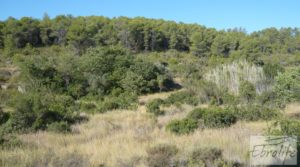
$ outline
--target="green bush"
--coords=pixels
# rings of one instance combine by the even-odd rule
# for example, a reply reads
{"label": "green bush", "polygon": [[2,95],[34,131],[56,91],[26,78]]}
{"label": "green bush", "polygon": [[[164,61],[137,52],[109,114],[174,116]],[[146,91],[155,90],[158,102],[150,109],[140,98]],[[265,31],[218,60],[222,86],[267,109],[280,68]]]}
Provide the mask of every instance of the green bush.
{"label": "green bush", "polygon": [[22,142],[18,139],[16,135],[12,134],[10,134],[4,133],[1,129],[0,132],[0,149],[10,149],[15,147],[19,147],[22,146]]}
{"label": "green bush", "polygon": [[269,128],[268,132],[270,135],[287,136],[297,136],[299,141],[300,133],[300,120],[290,119],[280,119],[282,120],[275,121]]}
{"label": "green bush", "polygon": [[202,119],[206,112],[208,112],[208,110],[204,108],[197,108],[189,112],[189,115],[188,113],[187,118],[192,119],[193,119],[197,120]]}
{"label": "green bush", "polygon": [[205,113],[203,117],[204,123],[205,126],[211,128],[219,128],[228,127],[237,122],[237,118],[233,112],[227,109],[215,108],[213,108],[206,112]]}
{"label": "green bush", "polygon": [[174,93],[169,96],[165,101],[165,105],[171,105],[176,103],[183,104],[185,103],[188,104],[196,106],[199,102],[199,99],[192,93],[188,91],[179,91],[181,92]]}
{"label": "green bush", "polygon": [[195,149],[191,154],[189,157],[189,161],[188,161],[189,166],[202,166],[200,165],[208,166],[216,163],[216,161],[222,159],[222,150],[215,148],[202,148],[200,149]]}
{"label": "green bush", "polygon": [[[290,119],[284,118],[273,122],[268,128],[267,135],[276,136],[282,136],[297,137],[297,148],[299,151],[300,147],[300,120],[296,119]],[[298,163],[300,159],[300,154],[298,150],[297,157]]]}
{"label": "green bush", "polygon": [[97,108],[97,105],[95,103],[91,102],[82,102],[80,105],[81,109],[83,109],[85,111],[93,110]]}
{"label": "green bush", "polygon": [[254,85],[248,81],[244,81],[242,82],[241,83],[239,89],[239,93],[240,97],[246,101],[246,102],[250,102],[254,100],[256,96],[256,90]]}
{"label": "green bush", "polygon": [[167,130],[173,133],[178,134],[187,134],[192,132],[196,129],[198,128],[198,124],[197,120],[185,118],[186,119],[178,120],[173,120],[168,123],[166,127]]}
{"label": "green bush", "polygon": [[155,99],[151,101],[147,104],[146,103],[147,111],[147,112],[152,113],[155,115],[163,115],[164,113],[165,112],[161,110],[160,107],[164,102],[162,99]]}
{"label": "green bush", "polygon": [[211,166],[222,167],[239,167],[244,166],[241,164],[236,162],[232,162],[225,160],[222,154],[222,150],[221,150],[217,148],[209,148],[205,147],[207,148],[198,148],[192,151],[188,157],[187,166],[195,167],[202,166],[207,167]]}
{"label": "green bush", "polygon": [[256,102],[261,105],[264,106],[275,106],[273,107],[277,106],[277,102],[278,98],[276,94],[276,91],[275,93],[272,89],[271,91],[268,91],[264,92],[258,96],[256,98]]}
{"label": "green bush", "polygon": [[74,100],[71,97],[63,95],[48,94],[34,93],[29,93],[22,95],[15,99],[15,103],[14,106],[16,111],[12,112],[9,121],[7,122],[7,126],[11,127],[14,131],[25,132],[39,130],[46,130],[48,125],[57,122],[66,122],[72,124],[82,120],[78,113],[74,111],[77,108],[74,108],[75,104]]}
{"label": "green bush", "polygon": [[279,74],[276,78],[275,87],[275,91],[279,99],[279,103],[280,103],[283,105],[287,104],[287,103],[300,100],[300,68],[294,68],[289,70],[284,73]]}
{"label": "green bush", "polygon": [[47,130],[53,132],[62,133],[66,133],[71,131],[71,129],[70,124],[69,124],[66,122],[55,122],[53,123],[52,123],[48,125],[47,126]]}
{"label": "green bush", "polygon": [[238,107],[233,110],[235,110],[235,114],[239,120],[253,121],[264,120],[269,120],[273,119],[278,118],[281,114],[278,110],[270,107],[259,105],[249,104],[249,105]]}
{"label": "green bush", "polygon": [[181,120],[174,120],[170,121],[166,127],[167,130],[176,134],[187,134],[192,132],[196,129],[201,125],[203,125],[203,127],[210,128],[221,128],[230,126],[235,123],[236,123],[237,119],[236,115],[235,114],[232,110],[228,109],[218,108],[210,108],[206,109],[202,108],[197,108],[193,110],[187,115],[187,117]]}
{"label": "green bush", "polygon": [[223,93],[221,99],[224,105],[236,105],[240,102],[238,97],[235,96],[229,93]]}
{"label": "green bush", "polygon": [[107,96],[103,101],[102,100],[98,106],[97,110],[102,113],[105,112],[112,110],[119,109],[131,109],[135,107],[137,102],[137,95],[133,93],[124,92],[117,96]]}
{"label": "green bush", "polygon": [[9,117],[9,114],[5,112],[4,113],[0,107],[0,125],[3,124],[8,121]]}
{"label": "green bush", "polygon": [[11,113],[11,116],[9,122],[10,127],[16,131],[25,131],[31,129],[36,118],[37,117],[33,110],[33,103],[29,98],[21,97],[15,107],[16,107],[15,111]]}
{"label": "green bush", "polygon": [[284,72],[284,68],[282,67],[278,64],[264,64],[263,69],[264,73],[266,76],[267,77],[271,79],[273,79],[280,73]]}
{"label": "green bush", "polygon": [[147,162],[149,167],[166,167],[171,165],[172,161],[179,150],[175,147],[177,146],[172,145],[160,144],[162,145],[157,145],[148,149],[147,152]]}

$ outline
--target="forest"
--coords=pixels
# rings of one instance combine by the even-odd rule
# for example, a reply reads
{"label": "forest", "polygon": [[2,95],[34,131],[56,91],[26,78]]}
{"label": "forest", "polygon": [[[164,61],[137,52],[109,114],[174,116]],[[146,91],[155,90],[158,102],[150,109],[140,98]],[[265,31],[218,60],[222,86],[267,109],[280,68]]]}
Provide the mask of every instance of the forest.
{"label": "forest", "polygon": [[[196,143],[188,143],[204,136],[201,141],[210,142],[209,134],[215,134],[214,138],[221,133],[231,133],[240,126],[248,127],[256,132],[271,135],[287,135],[300,136],[299,104],[300,100],[300,28],[269,28],[249,33],[244,28],[236,28],[225,30],[218,30],[200,25],[140,17],[132,18],[123,17],[111,18],[96,16],[75,17],[71,15],[60,15],[51,19],[46,13],[42,20],[29,17],[17,19],[11,17],[0,23],[0,166],[68,166],[116,166],[120,167],[147,166],[154,167],[177,166],[203,166],[207,167],[222,166],[247,166],[246,149],[209,143],[212,148],[189,148]],[[121,146],[129,156],[122,156],[108,151],[116,148],[107,144],[125,140],[129,140]],[[137,141],[143,150],[127,150],[123,147],[133,147]],[[87,150],[100,145],[100,141],[105,142],[97,153]],[[226,143],[234,143],[236,139],[226,139]],[[45,144],[35,143],[35,138],[41,140]],[[241,157],[229,157],[232,153]],[[67,147],[66,153],[60,150]]]}

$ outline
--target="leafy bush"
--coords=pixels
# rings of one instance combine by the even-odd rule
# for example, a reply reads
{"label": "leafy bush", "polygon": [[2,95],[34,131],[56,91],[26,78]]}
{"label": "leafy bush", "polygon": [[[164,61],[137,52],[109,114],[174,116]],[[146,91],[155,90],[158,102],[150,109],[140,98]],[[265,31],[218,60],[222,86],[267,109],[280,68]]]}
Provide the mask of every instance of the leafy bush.
{"label": "leafy bush", "polygon": [[222,155],[222,150],[221,150],[217,148],[211,148],[205,147],[207,148],[198,148],[192,151],[190,155],[189,154],[188,162],[187,166],[193,166],[191,167],[202,166],[208,167],[211,166],[218,166],[231,167],[240,167],[243,165],[236,162],[231,162],[224,160],[223,156]]}
{"label": "leafy bush", "polygon": [[228,109],[216,108],[217,107],[213,108],[209,108],[207,109],[201,108],[197,108],[191,111],[187,116],[187,117],[181,120],[174,120],[170,121],[168,125],[167,124],[166,129],[174,133],[179,134],[187,134],[192,132],[196,129],[201,125],[208,128],[220,128],[227,127],[235,123],[236,123],[237,119],[234,112]]}
{"label": "leafy bush", "polygon": [[255,99],[256,95],[256,91],[255,86],[251,83],[247,81],[242,81],[244,82],[241,82],[239,89],[239,93],[240,97],[246,101],[247,102],[253,101]]}
{"label": "leafy bush", "polygon": [[125,92],[117,96],[108,96],[102,101],[101,102],[98,106],[97,110],[102,113],[110,110],[121,109],[127,109],[134,108],[137,101],[137,95],[133,93]]}
{"label": "leafy bush", "polygon": [[278,99],[277,95],[275,91],[271,90],[272,91],[268,91],[264,92],[258,96],[256,98],[256,102],[261,105],[264,106],[277,106]]}
{"label": "leafy bush", "polygon": [[222,94],[222,95],[221,99],[224,105],[236,105],[240,103],[240,99],[237,97],[229,93],[225,93],[227,92],[223,93]]}
{"label": "leafy bush", "polygon": [[189,157],[189,166],[199,166],[203,165],[205,166],[209,166],[216,163],[215,161],[216,161],[222,158],[222,150],[215,148],[202,148],[200,149],[195,149],[191,154]]}
{"label": "leafy bush", "polygon": [[74,111],[77,108],[74,108],[75,104],[73,99],[69,96],[48,94],[32,93],[27,93],[26,95],[22,95],[17,98],[14,105],[15,111],[11,113],[11,117],[7,123],[7,126],[11,127],[14,131],[25,132],[35,130],[43,130],[47,129],[47,126],[53,123],[63,121],[71,124],[82,120],[78,113]]}
{"label": "leafy bush", "polygon": [[171,94],[167,99],[166,99],[164,104],[167,105],[171,105],[177,103],[182,104],[186,103],[187,104],[194,105],[194,106],[198,104],[199,103],[199,99],[197,99],[197,98],[192,92],[186,91],[181,91],[179,92]]}
{"label": "leafy bush", "polygon": [[172,145],[160,144],[162,145],[157,145],[148,149],[147,152],[147,162],[149,167],[161,167],[170,166],[171,162],[175,155],[177,154],[178,150],[176,147],[177,146]]}
{"label": "leafy bush", "polygon": [[155,115],[160,115],[164,114],[164,110],[163,112],[160,108],[160,105],[164,103],[165,102],[161,99],[155,99],[151,101],[147,104],[146,103],[147,111],[147,112],[152,113]]}
{"label": "leafy bush", "polygon": [[8,121],[9,117],[9,114],[5,112],[4,113],[0,107],[0,125],[3,124]]}
{"label": "leafy bush", "polygon": [[264,64],[263,69],[264,73],[266,76],[267,77],[271,79],[273,79],[280,73],[284,72],[284,68],[278,64]]}
{"label": "leafy bush", "polygon": [[275,87],[275,91],[277,94],[278,99],[279,97],[279,102],[281,102],[283,106],[284,105],[289,102],[295,101],[299,101],[300,99],[300,68],[294,68],[289,70],[284,73],[279,74],[276,78]]}
{"label": "leafy bush", "polygon": [[17,131],[24,131],[32,128],[33,124],[36,119],[36,115],[34,114],[33,107],[33,103],[31,100],[27,99],[24,97],[22,97],[18,103],[17,102],[15,112],[11,113],[11,116],[9,122],[10,127]]}
{"label": "leafy bush", "polygon": [[178,134],[187,134],[192,132],[196,129],[198,128],[198,124],[197,120],[185,118],[186,119],[178,120],[173,120],[168,123],[166,127],[166,129],[173,133]]}
{"label": "leafy bush", "polygon": [[97,105],[95,103],[91,102],[82,102],[80,105],[81,108],[85,111],[87,111],[92,110],[97,108]]}
{"label": "leafy bush", "polygon": [[[142,94],[154,92],[160,90],[159,84],[160,78],[167,78],[167,70],[164,68],[160,68],[152,63],[140,60],[129,54],[129,53],[126,49],[119,47],[98,47],[89,49],[80,59],[80,71],[84,71],[84,77],[87,82],[88,92],[94,95],[100,95],[102,96],[111,94],[112,91],[117,88],[121,88],[123,92],[133,92],[137,94]],[[167,86],[165,82],[162,82],[163,86]]]}
{"label": "leafy bush", "polygon": [[0,149],[10,149],[15,147],[19,147],[22,146],[22,142],[15,136],[17,135],[12,134],[8,134],[4,132],[1,129],[0,132]]}
{"label": "leafy bush", "polygon": [[233,112],[227,109],[215,108],[214,109],[210,109],[207,113],[206,111],[203,117],[204,123],[205,126],[211,128],[217,128],[228,127],[237,122],[237,118]]}
{"label": "leafy bush", "polygon": [[233,110],[235,110],[235,114],[239,120],[253,121],[264,120],[270,120],[276,118],[278,118],[281,114],[278,110],[270,107],[259,105],[249,104],[249,105],[238,107]]}
{"label": "leafy bush", "polygon": [[197,120],[202,119],[206,112],[210,112],[206,109],[204,108],[197,108],[189,112],[189,115],[188,113],[187,118],[192,119],[193,119]]}
{"label": "leafy bush", "polygon": [[60,133],[66,133],[71,131],[71,129],[70,124],[69,124],[66,122],[55,122],[53,123],[52,123],[48,125],[47,126],[47,130],[50,131]]}
{"label": "leafy bush", "polygon": [[300,122],[299,120],[291,119],[280,119],[282,120],[275,121],[269,128],[268,133],[272,134],[270,135],[288,136],[297,136],[299,141],[300,133]]}

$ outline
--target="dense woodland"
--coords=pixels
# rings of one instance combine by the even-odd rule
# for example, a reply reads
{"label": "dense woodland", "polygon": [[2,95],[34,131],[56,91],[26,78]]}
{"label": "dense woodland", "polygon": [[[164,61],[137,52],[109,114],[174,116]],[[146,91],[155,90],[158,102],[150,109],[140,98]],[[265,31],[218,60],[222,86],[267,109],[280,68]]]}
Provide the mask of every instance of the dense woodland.
{"label": "dense woodland", "polygon": [[[160,107],[165,106],[187,104],[194,106],[201,104],[209,104],[209,109],[196,108],[185,118],[178,120],[173,120],[166,126],[166,130],[179,135],[191,133],[201,125],[206,128],[217,128],[228,127],[240,120],[246,121],[267,120],[282,118],[282,110],[288,103],[300,101],[300,28],[270,28],[248,34],[245,29],[237,28],[219,31],[196,24],[177,23],[172,21],[149,19],[140,17],[136,18],[121,17],[117,18],[108,18],[99,16],[79,17],[61,15],[51,19],[46,14],[42,20],[25,17],[18,19],[10,18],[0,22],[0,84],[2,88],[0,92],[0,144],[2,148],[18,145],[12,136],[19,133],[35,132],[41,130],[45,130],[66,133],[71,131],[70,125],[87,120],[81,113],[93,114],[118,109],[135,109],[138,105],[138,96],[146,94],[182,89],[165,100],[156,99],[147,104],[147,111],[158,117],[165,113]],[[300,135],[300,121],[279,119],[276,125],[276,130],[270,129],[269,133],[278,134]],[[293,130],[287,130],[287,126],[294,126]]]}
{"label": "dense woodland", "polygon": [[121,45],[136,53],[138,52],[157,51],[165,51],[170,49],[174,49],[180,51],[190,51],[197,56],[202,57],[216,55],[214,56],[228,57],[234,52],[239,51],[247,56],[252,56],[256,54],[264,54],[268,55],[276,53],[279,54],[293,54],[299,52],[300,34],[299,28],[283,28],[279,30],[271,28],[249,34],[243,29],[237,28],[224,31],[220,31],[195,24],[187,24],[161,20],[157,20],[142,18],[136,18],[132,19],[124,17],[110,19],[105,17],[92,16],[88,17],[58,16],[51,20],[46,14],[42,20],[25,17],[18,20],[13,18],[9,18],[0,24],[1,34],[0,46],[9,53],[13,51],[17,48],[23,48],[27,46],[36,47],[43,47],[55,45],[64,46],[70,46],[74,49],[75,53],[82,54],[90,47],[101,46]]}

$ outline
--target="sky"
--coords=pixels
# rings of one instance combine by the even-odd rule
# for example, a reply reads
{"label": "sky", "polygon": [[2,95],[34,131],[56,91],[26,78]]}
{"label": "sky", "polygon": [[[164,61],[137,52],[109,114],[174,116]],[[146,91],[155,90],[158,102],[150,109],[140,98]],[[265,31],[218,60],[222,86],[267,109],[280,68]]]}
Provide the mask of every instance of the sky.
{"label": "sky", "polygon": [[209,27],[215,28],[219,30],[231,28],[245,28],[247,32],[251,32],[261,30],[265,28],[274,27],[278,28],[285,27],[300,27],[300,0],[0,0],[0,20],[5,20],[10,16],[17,18],[27,16],[41,19],[46,12],[52,18],[58,15],[65,14],[70,14],[74,16],[85,16],[96,15],[110,17],[109,18],[121,16],[134,17],[140,16],[148,18],[171,20],[178,22],[191,23],[195,23]]}

